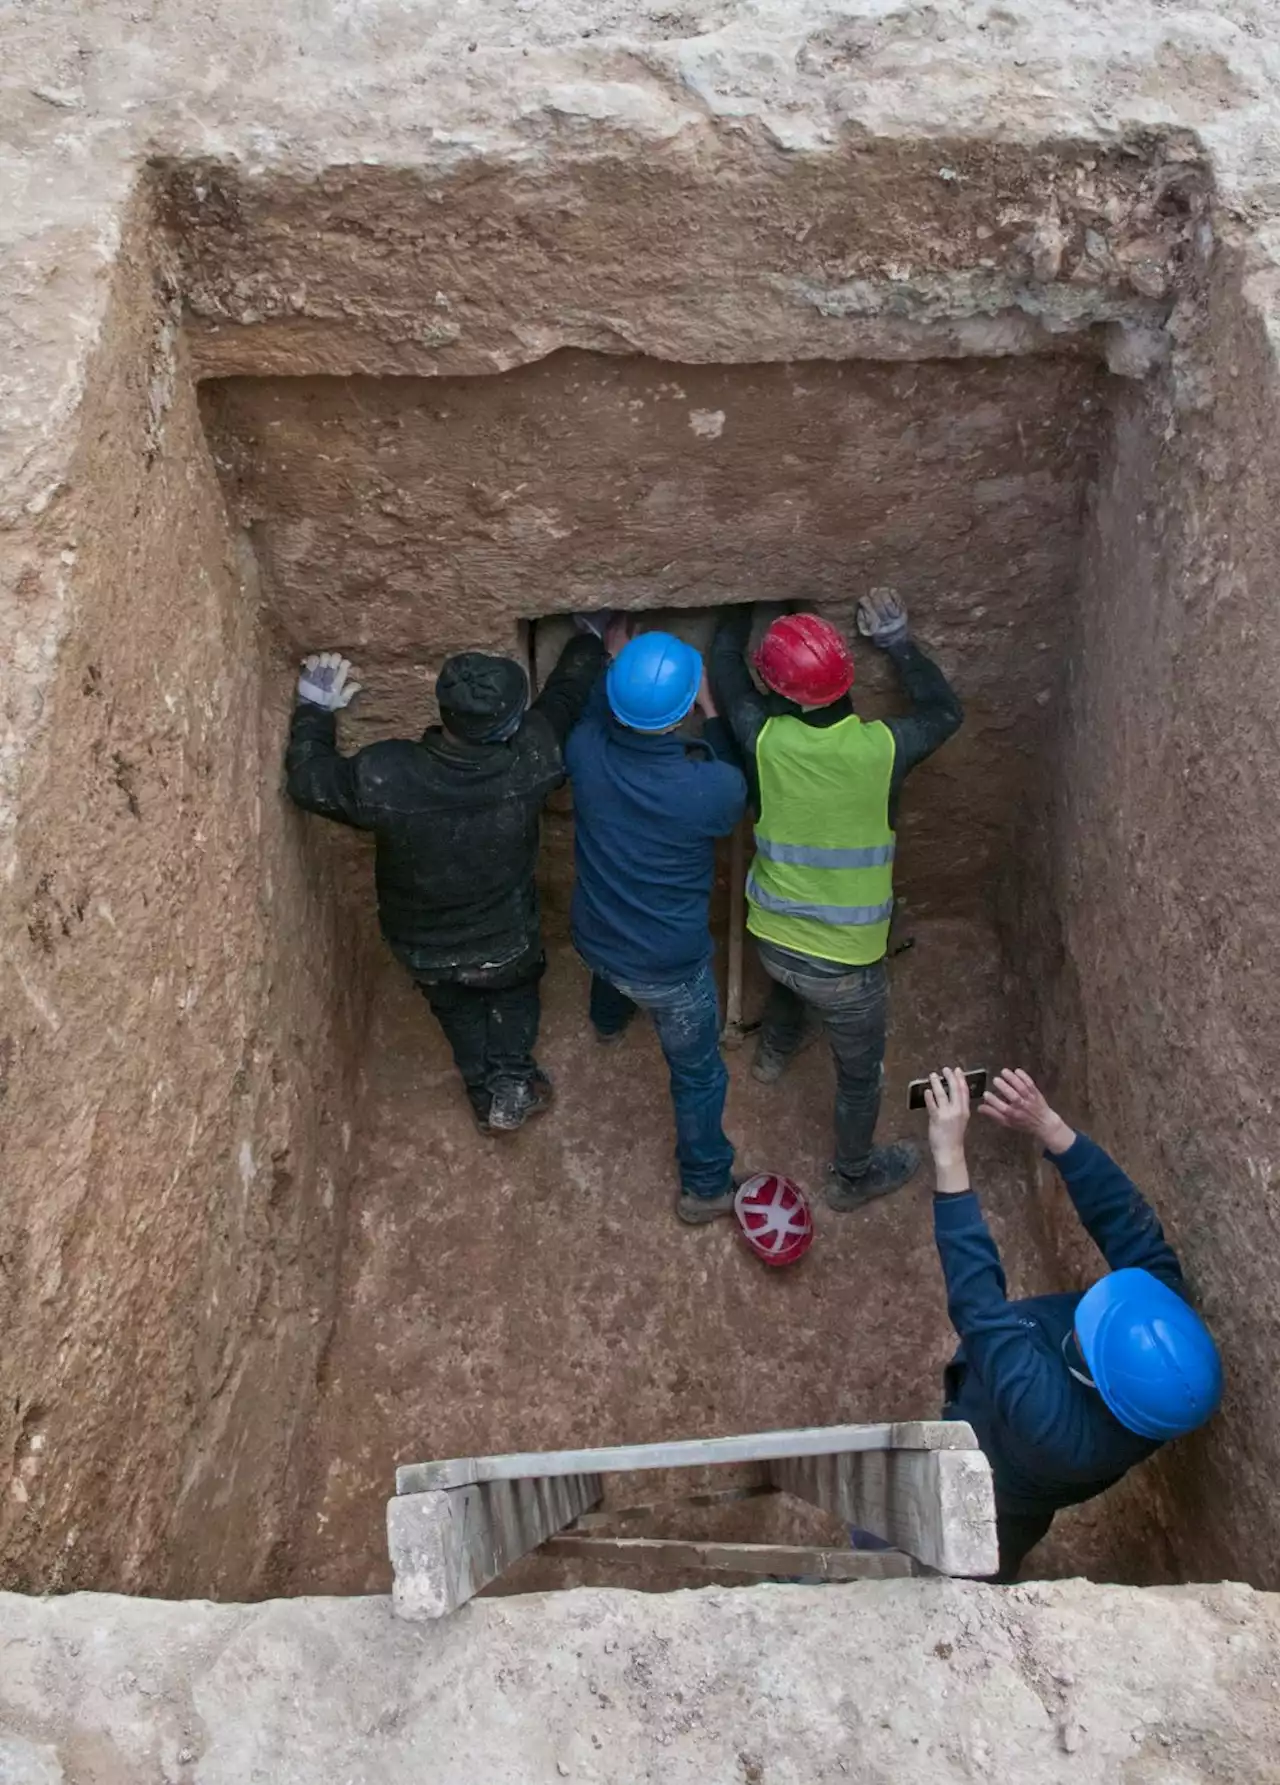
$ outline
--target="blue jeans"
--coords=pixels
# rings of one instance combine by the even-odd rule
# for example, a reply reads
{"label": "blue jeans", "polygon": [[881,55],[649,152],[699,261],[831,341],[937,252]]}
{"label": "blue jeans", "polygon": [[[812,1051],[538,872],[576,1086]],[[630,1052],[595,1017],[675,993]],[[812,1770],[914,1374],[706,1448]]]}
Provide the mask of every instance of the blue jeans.
{"label": "blue jeans", "polygon": [[834,1056],[837,1078],[834,1164],[839,1175],[855,1183],[869,1168],[880,1102],[887,1020],[887,970],[884,960],[867,966],[855,966],[798,954],[757,938],[760,961],[773,981],[763,1020],[763,1039],[785,1057],[800,1044],[808,1009],[821,1016]]}
{"label": "blue jeans", "polygon": [[676,1152],[682,1189],[691,1195],[708,1198],[719,1196],[731,1186],[734,1150],[723,1131],[722,1121],[728,1077],[720,1052],[720,1018],[717,988],[710,961],[691,978],[671,985],[608,978],[593,970],[589,1011],[593,1026],[603,1036],[618,1033],[640,1007],[650,1012],[669,1069],[676,1128]]}

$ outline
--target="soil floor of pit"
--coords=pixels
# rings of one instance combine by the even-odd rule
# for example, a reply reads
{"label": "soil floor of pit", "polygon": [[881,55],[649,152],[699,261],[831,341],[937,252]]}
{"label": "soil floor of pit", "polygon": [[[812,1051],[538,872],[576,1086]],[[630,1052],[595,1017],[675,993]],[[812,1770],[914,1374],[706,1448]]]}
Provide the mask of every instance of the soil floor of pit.
{"label": "soil floor of pit", "polygon": [[[901,1193],[854,1215],[834,1215],[815,1193],[816,1243],[798,1268],[775,1273],[751,1258],[730,1219],[692,1230],[675,1220],[671,1123],[664,1065],[651,1027],[639,1022],[618,1048],[600,1049],[586,1028],[586,973],[566,942],[550,939],[539,1056],[559,1086],[556,1107],[515,1137],[477,1137],[444,1040],[421,997],[392,963],[376,991],[358,1133],[339,1325],[324,1360],[307,1477],[320,1485],[293,1533],[288,1591],[365,1594],[389,1589],[383,1514],[398,1464],[436,1457],[709,1436],[797,1425],[937,1417],[942,1367],[954,1346],[933,1238],[929,1166]],[[935,1063],[1012,1064],[997,939],[982,924],[939,919],[911,926],[915,946],[893,961],[891,1023],[880,1139],[908,1133],[925,1145],[924,1118],[906,1115],[906,1081]],[[818,1193],[830,1143],[834,1072],[825,1047],[811,1049],[774,1088],[751,1079],[751,1041],[731,1056],[727,1125],[743,1169],[782,1169]],[[1175,1578],[1137,1473],[1108,1496],[1061,1518],[1027,1572],[1150,1583]],[[975,1122],[971,1150],[974,1173],[1015,1296],[1056,1288],[1034,1232],[1027,1155],[999,1132]],[[629,1534],[841,1541],[826,1517],[775,1496],[710,1519],[678,1508]],[[532,1557],[506,1578],[508,1586],[681,1584]],[[654,1500],[655,1477],[609,1478],[606,1507]],[[659,1498],[721,1484],[724,1472],[661,1479]],[[759,1014],[766,988],[748,940],[747,1019]]]}

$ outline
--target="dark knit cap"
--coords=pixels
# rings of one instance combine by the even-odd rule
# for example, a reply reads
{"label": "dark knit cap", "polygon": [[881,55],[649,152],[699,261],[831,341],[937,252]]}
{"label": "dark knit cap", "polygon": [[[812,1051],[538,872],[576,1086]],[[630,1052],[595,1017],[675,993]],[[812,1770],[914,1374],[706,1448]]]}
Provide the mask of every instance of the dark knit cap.
{"label": "dark knit cap", "polygon": [[527,677],[519,664],[509,658],[469,651],[449,658],[442,667],[435,687],[442,721],[452,735],[472,743],[510,735],[524,708],[528,692]]}

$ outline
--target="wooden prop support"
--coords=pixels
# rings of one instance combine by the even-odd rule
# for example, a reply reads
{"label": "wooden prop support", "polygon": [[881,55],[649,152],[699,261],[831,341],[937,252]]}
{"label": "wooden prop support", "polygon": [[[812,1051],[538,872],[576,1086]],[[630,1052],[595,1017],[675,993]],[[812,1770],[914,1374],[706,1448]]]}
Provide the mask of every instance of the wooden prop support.
{"label": "wooden prop support", "polygon": [[746,846],[746,833],[748,820],[745,816],[733,830],[730,845],[730,887],[725,1018],[721,1039],[723,1046],[733,1049],[741,1046],[745,1035],[742,1012],[744,958]]}

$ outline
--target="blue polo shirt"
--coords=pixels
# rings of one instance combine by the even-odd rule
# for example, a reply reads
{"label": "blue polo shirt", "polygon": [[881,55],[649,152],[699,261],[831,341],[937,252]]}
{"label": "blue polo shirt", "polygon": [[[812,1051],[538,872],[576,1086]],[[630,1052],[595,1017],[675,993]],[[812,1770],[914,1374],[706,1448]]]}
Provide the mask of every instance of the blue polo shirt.
{"label": "blue polo shirt", "polygon": [[574,797],[576,877],[571,910],[573,942],[588,965],[608,978],[637,983],[674,984],[692,977],[713,953],[707,914],[715,876],[715,840],[731,833],[745,810],[747,791],[729,729],[718,720],[708,721],[700,741],[674,733],[647,735],[628,730],[612,718],[602,677],[564,750]]}

